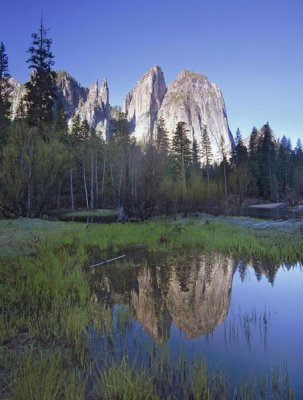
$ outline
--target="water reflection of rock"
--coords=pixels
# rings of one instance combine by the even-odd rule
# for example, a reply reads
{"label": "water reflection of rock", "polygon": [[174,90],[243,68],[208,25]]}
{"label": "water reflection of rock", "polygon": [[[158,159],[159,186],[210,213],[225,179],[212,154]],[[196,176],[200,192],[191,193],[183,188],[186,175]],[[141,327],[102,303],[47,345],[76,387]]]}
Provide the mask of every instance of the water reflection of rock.
{"label": "water reflection of rock", "polygon": [[170,329],[171,319],[166,306],[159,283],[156,269],[145,267],[140,272],[138,276],[138,290],[132,290],[131,295],[131,303],[134,308],[137,319],[147,332],[155,339],[163,343],[168,337]]}
{"label": "water reflection of rock", "polygon": [[211,333],[217,325],[225,320],[229,308],[234,267],[233,260],[217,255],[212,257],[206,256],[201,256],[182,263],[175,263],[164,271],[169,272],[163,281],[163,272],[162,268],[142,268],[137,277],[138,283],[137,290],[132,290],[131,297],[131,302],[135,311],[136,318],[150,335],[158,341],[164,341],[169,332],[171,321],[182,330],[185,335],[190,339]]}

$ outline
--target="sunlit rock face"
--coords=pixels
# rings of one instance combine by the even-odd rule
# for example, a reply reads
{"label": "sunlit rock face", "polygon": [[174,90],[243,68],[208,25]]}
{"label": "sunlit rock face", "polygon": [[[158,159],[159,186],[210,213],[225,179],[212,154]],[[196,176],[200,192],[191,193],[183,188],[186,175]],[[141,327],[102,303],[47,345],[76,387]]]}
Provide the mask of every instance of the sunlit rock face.
{"label": "sunlit rock face", "polygon": [[163,73],[160,67],[154,66],[140,79],[134,88],[130,91],[126,97],[121,110],[125,113],[130,124],[130,130],[139,141],[143,140],[147,140],[152,136],[158,113],[167,89]]}
{"label": "sunlit rock face", "polygon": [[109,92],[107,81],[103,79],[101,86],[99,86],[98,81],[93,82],[89,89],[81,87],[75,80],[66,73],[59,72],[56,80],[57,92],[57,97],[56,104],[62,103],[68,115],[68,123],[71,127],[72,119],[75,115],[79,115],[81,120],[82,121],[86,120],[90,127],[94,128],[99,136],[102,136],[105,140],[108,136],[108,132],[110,115]]}
{"label": "sunlit rock face", "polygon": [[[80,86],[78,82],[66,72],[59,71],[56,80],[56,99],[54,103],[54,111],[60,103],[65,110],[69,126],[71,127],[72,119],[77,113],[80,117],[81,121],[87,120],[89,126],[95,129],[98,135],[105,139],[108,137],[110,116],[109,91],[107,81],[103,79],[101,86],[98,85],[98,80],[94,82],[89,89]],[[26,92],[25,85],[20,84],[11,77],[10,81],[12,88],[10,93],[12,117],[15,118],[19,106]]]}
{"label": "sunlit rock face", "polygon": [[167,90],[163,73],[160,67],[157,66],[150,69],[139,81],[133,90],[127,95],[123,106],[122,111],[126,113],[130,126],[130,130],[138,140],[147,140],[156,134],[156,122],[160,117],[164,119],[166,127],[171,140],[176,129],[177,123],[181,121],[185,122],[188,129],[188,136],[192,141],[194,137],[200,144],[202,131],[205,126],[207,127],[212,149],[213,157],[213,161],[220,161],[222,158],[222,149],[226,154],[230,153],[232,138],[228,124],[225,105],[222,93],[217,85],[209,80],[203,75],[188,71],[182,71],[173,82],[171,82]]}
{"label": "sunlit rock face", "polygon": [[9,79],[10,86],[9,95],[10,95],[11,107],[11,118],[15,118],[19,107],[26,93],[26,90],[25,85],[23,85],[18,82],[13,78]]}
{"label": "sunlit rock face", "polygon": [[171,319],[167,310],[165,302],[160,289],[155,271],[149,268],[144,268],[139,274],[137,278],[139,287],[138,291],[132,290],[131,295],[131,303],[135,312],[135,316],[136,318],[147,332],[155,339],[160,342],[164,342],[168,337],[170,329]]}
{"label": "sunlit rock face", "polygon": [[[191,339],[211,333],[217,325],[223,322],[226,318],[230,303],[233,273],[234,273],[234,265],[232,260],[224,258],[220,256],[209,257],[201,256],[195,266],[188,266],[189,271],[186,277],[182,278],[178,277],[177,268],[173,268],[166,298],[166,305],[170,315],[175,325],[180,328],[187,338]],[[182,268],[186,269],[187,265]]]}
{"label": "sunlit rock face", "polygon": [[222,93],[218,86],[203,75],[188,71],[182,71],[177,77],[169,86],[158,114],[158,118],[163,117],[171,139],[179,121],[184,121],[189,131],[189,137],[191,140],[196,139],[198,143],[201,143],[202,130],[206,125],[209,135],[214,161],[218,161],[222,159],[222,144],[224,143],[224,151],[230,153],[232,136],[229,129],[225,105]]}

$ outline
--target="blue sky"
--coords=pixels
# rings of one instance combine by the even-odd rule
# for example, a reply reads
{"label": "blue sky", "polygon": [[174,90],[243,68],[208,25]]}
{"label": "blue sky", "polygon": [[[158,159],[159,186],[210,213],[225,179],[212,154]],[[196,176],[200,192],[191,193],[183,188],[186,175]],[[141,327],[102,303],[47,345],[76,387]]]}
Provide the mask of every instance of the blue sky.
{"label": "blue sky", "polygon": [[23,83],[27,79],[26,52],[31,40],[30,34],[38,29],[40,16],[43,11],[45,23],[53,40],[53,50],[57,68],[69,71],[82,85],[87,86],[94,80],[106,77],[109,83],[111,104],[121,104],[124,97],[146,70],[156,64],[162,67],[167,83],[174,79],[180,70],[187,69],[205,74],[220,86],[225,99],[230,127],[233,133],[239,125],[244,137],[248,135],[254,125],[258,127],[269,121],[277,136],[287,135],[295,143],[297,138],[303,136],[303,0],[156,0],[152,1],[136,0],[89,0],[85,2],[77,0],[11,0],[1,4],[0,27],[0,38],[6,45],[11,75]]}

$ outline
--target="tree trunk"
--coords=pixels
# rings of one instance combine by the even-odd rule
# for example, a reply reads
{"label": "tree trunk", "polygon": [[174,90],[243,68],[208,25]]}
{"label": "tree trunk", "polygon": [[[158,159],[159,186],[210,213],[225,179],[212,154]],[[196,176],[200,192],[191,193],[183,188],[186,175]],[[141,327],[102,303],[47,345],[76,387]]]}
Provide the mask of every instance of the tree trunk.
{"label": "tree trunk", "polygon": [[103,202],[104,190],[105,177],[106,163],[106,153],[104,156],[103,165],[102,179],[101,194],[101,198]]}
{"label": "tree trunk", "polygon": [[99,191],[98,174],[98,153],[96,150],[95,159],[95,192],[96,204],[96,208],[100,207],[99,206]]}
{"label": "tree trunk", "polygon": [[61,208],[60,207],[60,201],[61,185],[61,180],[59,180],[58,188],[57,199],[57,209]]}
{"label": "tree trunk", "polygon": [[94,207],[94,157],[93,148],[91,148],[91,168],[90,191],[90,208],[93,209]]}
{"label": "tree trunk", "polygon": [[70,171],[70,191],[71,205],[71,209],[74,210],[74,196],[73,179],[73,169],[71,166]]}
{"label": "tree trunk", "polygon": [[27,193],[27,216],[30,217],[32,216],[32,192],[31,194],[32,188],[32,184],[31,186],[32,180],[32,159],[33,153],[32,144],[29,137],[28,143],[29,147],[29,171]]}
{"label": "tree trunk", "polygon": [[86,204],[86,208],[89,209],[89,205],[88,192],[87,188],[86,173],[84,163],[83,165],[83,178],[84,188],[85,194]]}
{"label": "tree trunk", "polygon": [[85,162],[85,158],[84,145],[82,145],[82,155],[83,173],[83,180],[85,196],[86,204],[86,208],[89,209],[89,201],[88,197],[87,182],[86,177]]}
{"label": "tree trunk", "polygon": [[225,200],[227,200],[227,180],[226,165],[226,161],[224,156],[223,161],[223,166],[224,180],[224,184],[225,196]]}

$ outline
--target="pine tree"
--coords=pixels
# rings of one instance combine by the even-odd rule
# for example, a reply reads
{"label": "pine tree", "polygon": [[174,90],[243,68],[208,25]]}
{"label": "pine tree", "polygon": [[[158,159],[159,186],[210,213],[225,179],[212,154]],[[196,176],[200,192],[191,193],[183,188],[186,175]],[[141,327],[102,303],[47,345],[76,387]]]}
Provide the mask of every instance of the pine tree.
{"label": "pine tree", "polygon": [[157,123],[156,137],[156,141],[157,149],[166,153],[168,153],[169,147],[168,131],[167,130],[165,126],[165,122],[163,118],[161,117],[160,117]]}
{"label": "pine tree", "polygon": [[236,137],[234,149],[234,163],[236,167],[242,165],[242,166],[247,164],[248,158],[248,154],[247,149],[243,142],[242,135],[240,129],[238,128],[236,133]]}
{"label": "pine tree", "polygon": [[178,122],[172,141],[172,153],[175,163],[176,169],[181,179],[185,179],[186,172],[191,163],[192,159],[191,148],[191,142],[188,137],[188,130],[185,122]]}
{"label": "pine tree", "polygon": [[261,194],[259,193],[260,183],[260,172],[258,154],[257,155],[258,149],[258,143],[260,139],[260,136],[258,131],[256,127],[253,127],[251,134],[250,133],[248,152],[248,169],[251,176],[252,177],[253,185],[251,185],[250,192],[252,194]]}
{"label": "pine tree", "polygon": [[211,145],[208,133],[207,127],[205,125],[202,132],[202,139],[201,148],[202,160],[206,169],[207,181],[209,185],[210,177],[210,167],[213,155],[212,154]]}
{"label": "pine tree", "polygon": [[290,139],[287,139],[284,135],[280,142],[278,153],[278,157],[277,161],[278,165],[278,176],[280,188],[284,195],[288,189],[289,190],[291,183],[292,170],[291,159],[292,148]]}
{"label": "pine tree", "polygon": [[181,121],[177,125],[172,141],[172,146],[171,150],[172,156],[175,166],[176,178],[179,178],[181,182],[181,199],[185,206],[185,214],[187,211],[187,180],[188,172],[192,162],[191,142],[188,137],[188,130],[186,127],[186,123]]}
{"label": "pine tree", "polygon": [[8,71],[8,59],[3,42],[1,42],[0,45],[0,146],[5,142],[5,130],[9,124],[10,108],[10,103],[8,94],[10,87],[9,81],[10,75]]}
{"label": "pine tree", "polygon": [[258,143],[258,148],[257,152],[260,170],[260,190],[262,196],[271,198],[273,200],[278,200],[278,188],[276,171],[277,164],[276,159],[277,157],[276,146],[273,134],[268,122],[261,128],[261,134],[260,139]]}
{"label": "pine tree", "polygon": [[51,51],[52,40],[47,35],[47,31],[43,24],[43,21],[41,20],[38,32],[32,34],[32,44],[28,50],[30,57],[27,61],[28,65],[32,72],[30,81],[26,83],[27,93],[26,97],[28,110],[28,120],[31,125],[37,126],[41,126],[43,123],[51,121],[53,116],[52,113],[53,103],[56,96],[55,91],[55,79],[56,75],[52,68],[54,64],[54,57]]}
{"label": "pine tree", "polygon": [[200,168],[200,159],[199,155],[200,151],[198,143],[196,139],[194,137],[192,144],[192,165],[194,170],[198,171]]}

